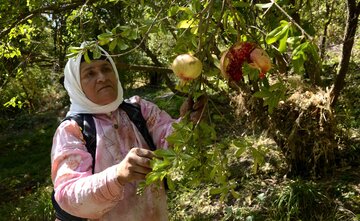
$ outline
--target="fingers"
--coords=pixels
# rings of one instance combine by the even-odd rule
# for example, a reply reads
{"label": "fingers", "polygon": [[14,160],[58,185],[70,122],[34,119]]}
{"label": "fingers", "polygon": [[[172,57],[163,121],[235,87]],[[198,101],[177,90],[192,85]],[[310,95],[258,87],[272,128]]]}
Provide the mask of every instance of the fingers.
{"label": "fingers", "polygon": [[[198,98],[196,102],[195,103],[191,97],[188,97],[183,103],[180,108],[180,116],[185,116],[188,111],[192,112],[200,110],[201,112],[206,105],[208,101],[208,98],[206,94],[204,94],[199,97]],[[190,117],[193,118],[197,118],[195,117]],[[196,116],[199,117],[201,116]],[[197,115],[199,115],[198,113]]]}
{"label": "fingers", "polygon": [[129,163],[134,164],[132,165],[137,165],[141,167],[151,168],[150,165],[150,163],[151,159],[155,157],[154,153],[151,151],[146,149],[140,148],[132,148],[129,152],[127,156]]}
{"label": "fingers", "polygon": [[129,182],[137,180],[144,180],[147,174],[152,171],[150,163],[151,159],[155,156],[153,152],[149,150],[140,148],[132,148],[126,156],[120,163],[118,166],[117,171],[118,177],[118,181],[123,184],[127,182]]}
{"label": "fingers", "polygon": [[136,151],[135,152],[137,156],[146,158],[151,159],[156,156],[154,155],[155,154],[151,151],[147,149],[139,148],[132,148],[132,151]]}

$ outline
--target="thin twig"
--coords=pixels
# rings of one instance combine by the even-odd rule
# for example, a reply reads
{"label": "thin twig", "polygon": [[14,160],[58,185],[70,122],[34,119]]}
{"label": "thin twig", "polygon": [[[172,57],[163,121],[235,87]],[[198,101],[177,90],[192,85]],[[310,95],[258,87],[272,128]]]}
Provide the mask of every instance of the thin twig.
{"label": "thin twig", "polygon": [[271,0],[271,1],[285,16],[289,18],[289,19],[303,34],[303,35],[307,36],[310,40],[311,42],[313,39],[313,37],[306,32],[290,15],[280,6],[274,1],[276,0]]}

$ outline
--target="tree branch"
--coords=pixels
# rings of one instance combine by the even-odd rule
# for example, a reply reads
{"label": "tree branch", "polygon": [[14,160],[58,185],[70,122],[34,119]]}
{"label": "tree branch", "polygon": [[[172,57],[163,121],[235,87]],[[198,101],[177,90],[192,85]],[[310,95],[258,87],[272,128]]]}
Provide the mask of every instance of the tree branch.
{"label": "tree branch", "polygon": [[287,17],[301,32],[312,41],[313,39],[313,37],[306,32],[290,15],[281,7],[277,4],[275,0],[271,0],[272,3]]}
{"label": "tree branch", "polygon": [[134,65],[123,63],[116,62],[117,66],[118,69],[127,70],[132,70],[148,72],[155,72],[163,74],[165,82],[169,89],[175,94],[179,96],[186,97],[189,95],[187,94],[177,90],[176,89],[173,83],[167,74],[169,73],[173,73],[172,69],[168,68],[155,66],[143,65]]}
{"label": "tree branch", "polygon": [[168,73],[172,73],[173,71],[169,68],[155,66],[145,65],[136,65],[119,62],[116,63],[118,69],[127,70],[145,71],[148,72],[156,72],[165,74]]}
{"label": "tree branch", "polygon": [[89,0],[84,3],[84,1],[82,0],[78,0],[76,1],[68,4],[60,5],[60,6],[55,4],[36,9],[27,13],[20,15],[13,23],[12,22],[8,28],[4,28],[0,33],[0,39],[2,38],[10,32],[16,26],[26,22],[28,20],[42,13],[48,12],[57,13],[66,11],[72,9],[76,8],[81,5],[86,4],[91,4],[96,2],[96,0]]}

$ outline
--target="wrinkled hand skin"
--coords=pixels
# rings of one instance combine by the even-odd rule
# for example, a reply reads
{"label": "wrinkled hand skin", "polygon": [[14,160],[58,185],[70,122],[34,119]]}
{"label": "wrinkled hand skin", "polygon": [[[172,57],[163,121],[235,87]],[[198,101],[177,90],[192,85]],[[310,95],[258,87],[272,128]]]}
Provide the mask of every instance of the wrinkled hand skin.
{"label": "wrinkled hand skin", "polygon": [[194,123],[196,123],[204,119],[205,114],[205,110],[204,109],[206,106],[208,101],[208,97],[205,95],[201,95],[197,100],[195,103],[191,97],[188,97],[181,106],[180,109],[180,116],[185,116],[189,111],[190,120]]}
{"label": "wrinkled hand skin", "polygon": [[129,182],[140,180],[145,180],[147,174],[152,171],[150,164],[150,162],[153,158],[155,156],[152,151],[146,149],[134,147],[129,152],[124,159],[118,165],[117,171],[118,179],[119,183],[123,185]]}

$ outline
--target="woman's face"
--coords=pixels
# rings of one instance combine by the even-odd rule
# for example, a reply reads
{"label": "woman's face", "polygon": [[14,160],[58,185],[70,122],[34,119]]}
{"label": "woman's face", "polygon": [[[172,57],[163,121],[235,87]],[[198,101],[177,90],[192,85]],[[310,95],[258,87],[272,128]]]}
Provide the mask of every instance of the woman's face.
{"label": "woman's face", "polygon": [[118,82],[115,74],[113,70],[112,66],[108,61],[102,60],[92,60],[91,63],[82,62],[80,66],[80,80],[82,89],[88,99],[95,103],[99,105],[105,105],[111,103],[117,99],[118,87]]}

